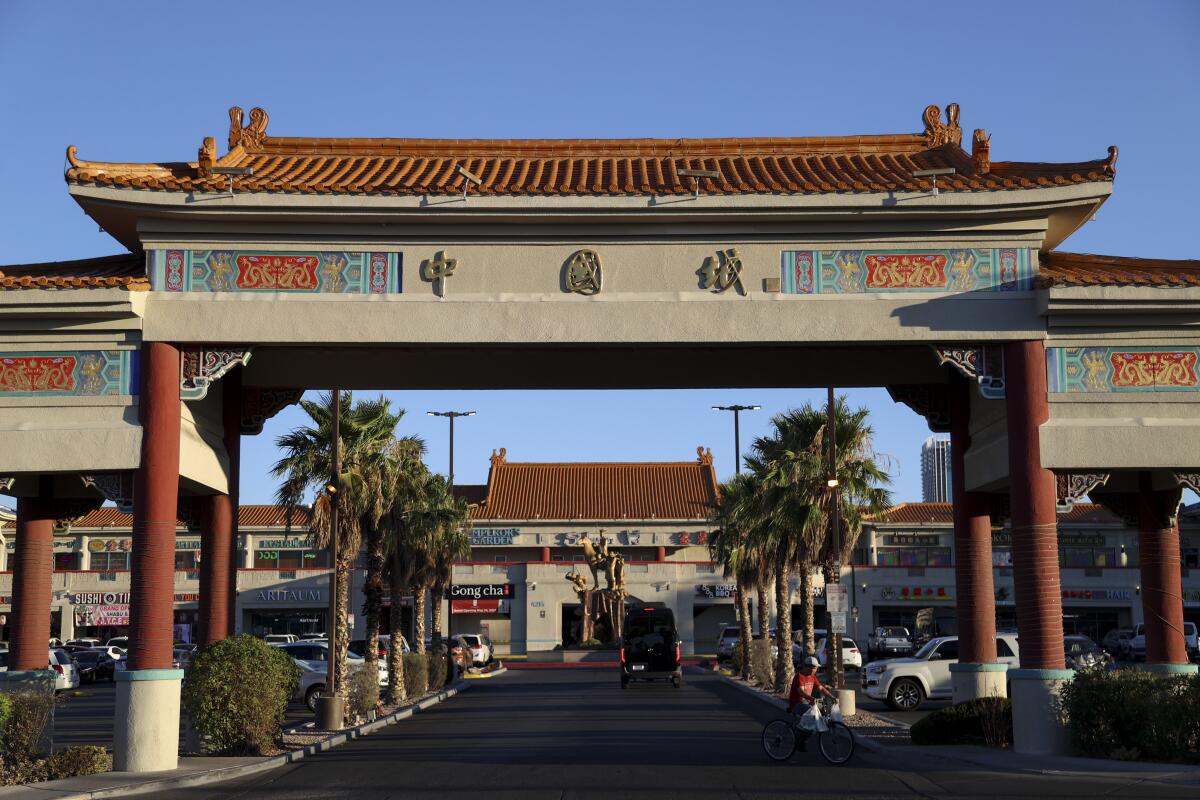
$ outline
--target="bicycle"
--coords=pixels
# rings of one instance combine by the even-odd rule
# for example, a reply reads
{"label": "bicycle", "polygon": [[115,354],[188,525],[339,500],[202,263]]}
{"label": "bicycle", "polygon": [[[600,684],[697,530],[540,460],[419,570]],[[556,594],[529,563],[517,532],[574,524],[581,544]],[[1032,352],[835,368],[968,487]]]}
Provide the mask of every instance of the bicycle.
{"label": "bicycle", "polygon": [[[763,726],[762,743],[768,757],[779,762],[787,761],[793,754],[806,745],[808,738],[815,732],[806,730],[800,726],[801,715],[793,714],[791,718],[774,720]],[[852,757],[855,747],[854,735],[845,723],[829,720],[832,704],[827,698],[822,698],[819,704],[826,730],[817,733],[819,749],[826,761],[834,765],[844,764]]]}

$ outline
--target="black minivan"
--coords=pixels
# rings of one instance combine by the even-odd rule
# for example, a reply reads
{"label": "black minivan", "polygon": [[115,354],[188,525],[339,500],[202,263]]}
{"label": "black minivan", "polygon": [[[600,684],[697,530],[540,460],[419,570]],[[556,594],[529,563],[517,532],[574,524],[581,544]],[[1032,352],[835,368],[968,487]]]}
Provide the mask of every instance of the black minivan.
{"label": "black minivan", "polygon": [[626,689],[630,680],[670,680],[677,689],[682,683],[681,641],[678,635],[673,612],[669,609],[658,607],[640,607],[627,610],[625,618],[620,653],[621,687]]}

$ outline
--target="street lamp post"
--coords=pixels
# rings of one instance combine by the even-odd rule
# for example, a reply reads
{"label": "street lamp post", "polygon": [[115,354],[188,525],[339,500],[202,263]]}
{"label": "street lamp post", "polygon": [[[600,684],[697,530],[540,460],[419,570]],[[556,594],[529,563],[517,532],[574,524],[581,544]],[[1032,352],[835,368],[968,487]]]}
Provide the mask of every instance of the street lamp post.
{"label": "street lamp post", "polygon": [[467,417],[476,415],[476,411],[427,411],[427,415],[434,416],[445,417],[449,419],[449,456],[448,485],[452,486],[454,479],[454,422],[457,417]]}
{"label": "street lamp post", "polygon": [[740,433],[740,412],[758,410],[762,407],[758,405],[731,405],[727,406],[712,406],[712,410],[717,411],[732,411],[734,415],[735,429],[735,462],[736,472],[740,474],[741,470]]}
{"label": "street lamp post", "polygon": [[337,568],[340,542],[338,512],[340,429],[340,417],[341,405],[340,390],[335,388],[332,393],[331,416],[330,478],[324,489],[330,500],[330,538],[329,555],[330,567],[328,609],[326,635],[329,645],[328,683],[324,695],[318,699],[318,727],[327,730],[341,729],[344,722],[344,705],[340,691],[341,675],[338,669],[338,626],[337,622],[339,586]]}
{"label": "street lamp post", "polygon": [[[828,477],[827,484],[831,491],[830,505],[831,547],[833,555],[833,583],[840,584],[841,552],[839,489],[836,461],[836,418],[834,388],[829,386],[827,396],[827,427],[829,445],[828,454]],[[836,689],[843,689],[843,671],[842,634],[833,632],[832,615],[830,615],[830,640],[831,652],[830,659],[833,672],[833,682]]]}

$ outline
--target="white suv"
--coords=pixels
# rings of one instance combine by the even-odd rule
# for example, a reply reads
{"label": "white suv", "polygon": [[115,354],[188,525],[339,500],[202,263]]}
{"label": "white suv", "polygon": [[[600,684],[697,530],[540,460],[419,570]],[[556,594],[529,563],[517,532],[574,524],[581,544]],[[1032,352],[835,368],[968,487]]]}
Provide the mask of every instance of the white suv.
{"label": "white suv", "polygon": [[[885,701],[897,710],[909,711],[917,709],[925,699],[948,699],[952,697],[950,665],[958,662],[958,636],[932,638],[912,656],[869,663],[862,672],[862,689],[868,697]],[[1019,667],[1019,650],[1016,635],[1002,634],[997,636],[997,660],[1014,668]]]}
{"label": "white suv", "polygon": [[740,627],[736,625],[724,626],[717,640],[716,649],[717,661],[724,661],[732,658],[734,648],[740,638]]}

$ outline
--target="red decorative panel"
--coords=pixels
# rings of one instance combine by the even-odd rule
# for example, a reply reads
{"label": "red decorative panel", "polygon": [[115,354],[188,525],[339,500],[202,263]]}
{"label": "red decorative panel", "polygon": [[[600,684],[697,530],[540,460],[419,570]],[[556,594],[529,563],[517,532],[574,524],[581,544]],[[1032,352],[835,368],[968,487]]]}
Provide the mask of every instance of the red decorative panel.
{"label": "red decorative panel", "polygon": [[868,254],[864,259],[867,271],[866,285],[867,289],[944,289],[947,285],[946,271],[947,261],[946,255],[939,253],[913,253],[909,254]]}
{"label": "red decorative panel", "polygon": [[311,255],[238,255],[236,261],[238,272],[236,284],[239,289],[259,290],[302,289],[314,290],[318,287],[317,272],[319,257]]}
{"label": "red decorative panel", "polygon": [[1197,387],[1199,383],[1197,373],[1197,355],[1195,351],[1112,351],[1109,356],[1112,369],[1112,385],[1117,388],[1166,387],[1182,388]]}
{"label": "red decorative panel", "polygon": [[47,392],[70,391],[75,389],[74,371],[76,366],[76,358],[69,356],[42,356],[10,357],[0,358],[0,393],[9,392]]}

